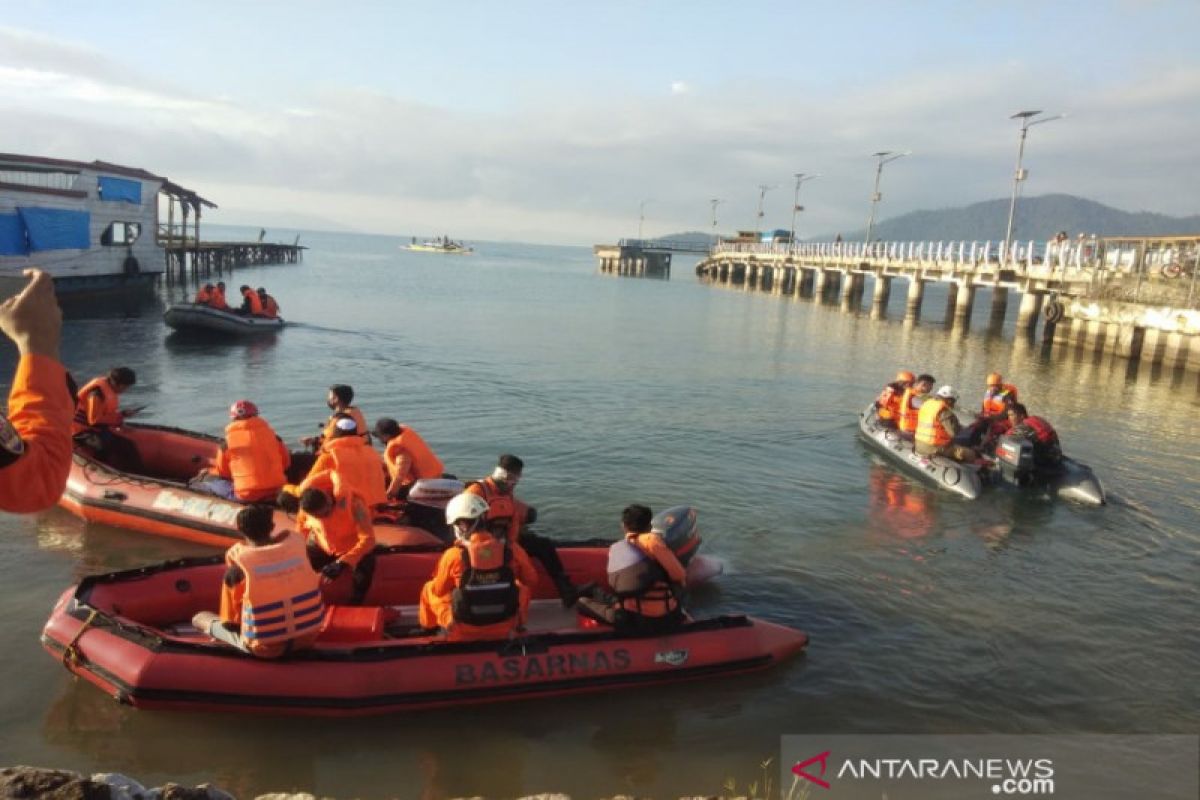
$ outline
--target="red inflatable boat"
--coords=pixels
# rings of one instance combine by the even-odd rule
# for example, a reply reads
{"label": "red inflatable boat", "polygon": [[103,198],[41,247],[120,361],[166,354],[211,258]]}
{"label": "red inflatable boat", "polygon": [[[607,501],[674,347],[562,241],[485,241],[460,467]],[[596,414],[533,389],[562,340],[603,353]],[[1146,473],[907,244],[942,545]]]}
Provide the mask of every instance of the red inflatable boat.
{"label": "red inflatable boat", "polygon": [[[358,715],[592,691],[701,678],[768,668],[802,651],[809,642],[805,632],[740,615],[690,621],[669,635],[622,635],[579,619],[555,600],[534,600],[526,634],[506,641],[453,643],[423,635],[409,636],[415,624],[415,604],[421,585],[432,573],[437,552],[397,548],[380,555],[366,607],[330,606],[318,645],[276,661],[263,661],[214,641],[194,629],[188,621],[199,611],[216,609],[223,566],[219,558],[189,559],[141,569],[90,577],[63,593],[44,629],[41,641],[49,653],[72,671],[124,703],[143,708],[329,715]],[[325,589],[328,603],[345,601],[349,581],[345,577]],[[553,586],[540,585],[537,596],[552,595]],[[566,551],[563,560],[579,558],[580,551]]]}

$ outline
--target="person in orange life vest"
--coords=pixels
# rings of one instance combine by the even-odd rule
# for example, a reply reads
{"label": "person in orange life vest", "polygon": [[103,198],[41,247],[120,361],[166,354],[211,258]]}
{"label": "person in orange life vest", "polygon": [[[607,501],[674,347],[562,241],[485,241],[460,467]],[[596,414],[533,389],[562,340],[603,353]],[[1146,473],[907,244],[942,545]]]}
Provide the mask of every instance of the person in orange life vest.
{"label": "person in orange life vest", "polygon": [[350,605],[361,604],[369,589],[375,566],[375,537],[369,510],[363,498],[344,483],[338,473],[326,471],[309,476],[301,487],[297,527],[307,535],[307,551],[310,564],[330,581],[336,580],[348,569],[352,570],[353,589]]}
{"label": "person in orange life vest", "polygon": [[290,652],[311,647],[318,637],[325,610],[320,587],[320,577],[308,564],[303,537],[291,531],[281,531],[273,536],[274,511],[270,506],[256,505],[242,509],[237,515],[236,524],[245,541],[230,546],[225,555],[226,571],[223,579],[219,614],[200,612],[193,617],[193,625],[213,638],[264,659],[277,658]]}
{"label": "person in orange life vest", "polygon": [[197,293],[192,303],[199,305],[208,305],[212,300],[214,288],[213,284],[207,282]]}
{"label": "person in orange life vest", "polygon": [[238,289],[243,299],[241,306],[237,309],[237,313],[244,315],[261,316],[263,312],[262,303],[257,293],[250,286],[244,285]]}
{"label": "person in orange life vest", "polygon": [[913,384],[915,378],[912,372],[907,370],[901,370],[896,376],[893,382],[886,385],[876,400],[875,405],[880,422],[889,427],[896,427],[900,416],[900,404],[905,391]]}
{"label": "person in orange life vest", "polygon": [[1054,467],[1060,464],[1063,458],[1058,434],[1050,423],[1042,418],[1028,415],[1026,407],[1017,401],[1008,406],[1008,434],[1029,439],[1033,444],[1034,464],[1039,467]]}
{"label": "person in orange life vest", "polygon": [[214,478],[206,471],[200,475],[208,481],[192,486],[222,497],[243,502],[271,502],[286,483],[286,470],[290,462],[290,453],[266,420],[261,417],[255,404],[247,400],[238,400],[230,407],[229,414],[232,421],[225,429],[225,441],[215,457],[213,466]]}
{"label": "person in orange life vest", "polygon": [[524,530],[524,525],[533,523],[536,518],[536,510],[515,499],[514,490],[523,473],[524,462],[513,454],[502,454],[491,476],[469,484],[464,491],[480,496],[488,503],[487,522],[492,533],[511,542],[519,543],[526,553],[540,561],[554,582],[565,607],[573,606],[582,590],[571,582],[559,557],[553,540]]}
{"label": "person in orange life vest", "polygon": [[226,286],[224,282],[218,282],[216,286],[211,292],[211,298],[208,304],[212,307],[221,310],[230,310],[226,298]]}
{"label": "person in orange life vest", "polygon": [[387,503],[385,477],[386,471],[383,459],[377,451],[359,436],[356,421],[348,415],[338,414],[330,437],[325,439],[310,472],[314,474],[326,471],[335,471],[340,475],[344,483],[360,494],[370,507],[375,507]]}
{"label": "person in orange life vest", "polygon": [[140,407],[125,410],[121,410],[119,397],[136,384],[136,373],[131,369],[123,366],[114,368],[105,376],[93,378],[78,391],[71,433],[77,440],[92,447],[101,461],[126,472],[140,472],[144,467],[135,443],[114,431],[140,411]]}
{"label": "person in orange life vest", "polygon": [[300,440],[303,445],[312,448],[319,447],[323,439],[331,437],[338,415],[349,415],[355,420],[359,432],[366,442],[370,443],[370,438],[365,417],[359,408],[353,405],[354,392],[352,386],[341,384],[334,384],[329,387],[327,398],[327,405],[331,411],[330,417],[322,426],[323,432],[317,436],[305,437]]}
{"label": "person in orange life vest", "polygon": [[971,462],[977,460],[978,455],[973,449],[954,443],[954,437],[963,427],[953,411],[959,395],[952,386],[947,385],[940,388],[934,396],[926,400],[920,408],[918,426],[915,437],[915,449],[918,454],[924,456],[943,456],[959,462]]}
{"label": "person in orange life vest", "polygon": [[986,377],[986,389],[981,408],[980,416],[991,422],[1000,422],[1006,418],[1009,404],[1019,400],[1017,387],[1011,384],[1005,383],[1001,374],[993,372]]}
{"label": "person in orange life vest", "polygon": [[683,622],[683,611],[677,596],[678,589],[686,586],[686,570],[662,538],[651,532],[652,510],[646,506],[635,504],[623,509],[621,520],[623,538],[609,547],[608,578],[613,594],[598,592],[592,597],[580,598],[578,606],[581,613],[598,621],[613,625],[619,629],[663,632]]}
{"label": "person in orange life vest", "polygon": [[440,478],[444,472],[444,465],[419,434],[409,427],[400,425],[395,419],[381,417],[376,423],[373,431],[376,438],[385,444],[384,462],[390,479],[385,493],[389,500],[406,497],[408,490],[415,481],[426,478]]}
{"label": "person in orange life vest", "polygon": [[443,628],[449,641],[470,641],[506,638],[524,625],[531,595],[531,588],[537,580],[537,573],[524,550],[514,542],[493,536],[486,526],[487,502],[477,495],[464,492],[451,499],[446,508],[446,520],[454,529],[457,541],[441,555],[433,577],[421,589],[418,619],[425,629]]}
{"label": "person in orange life vest", "polygon": [[936,379],[931,374],[920,374],[913,382],[911,386],[904,390],[898,409],[898,428],[902,435],[913,436],[917,430],[919,410],[922,403],[932,389]]}
{"label": "person in orange life vest", "polygon": [[23,274],[31,279],[20,293],[0,303],[0,330],[16,345],[19,356],[9,395],[7,415],[0,414],[0,510],[17,513],[41,511],[54,505],[63,493],[72,461],[71,421],[75,401],[67,387],[69,377],[58,358],[61,329],[61,315],[50,276],[40,270],[26,269]]}
{"label": "person in orange life vest", "polygon": [[274,297],[268,294],[264,287],[259,287],[256,291],[261,303],[263,316],[273,319],[278,318],[280,309],[278,304]]}

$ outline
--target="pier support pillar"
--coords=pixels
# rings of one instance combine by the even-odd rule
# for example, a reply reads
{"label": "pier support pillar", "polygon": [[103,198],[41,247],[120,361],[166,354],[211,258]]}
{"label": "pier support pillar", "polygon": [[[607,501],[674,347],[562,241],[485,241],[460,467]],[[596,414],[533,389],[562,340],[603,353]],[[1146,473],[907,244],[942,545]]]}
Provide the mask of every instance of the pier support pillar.
{"label": "pier support pillar", "polygon": [[976,291],[976,287],[965,281],[958,284],[955,294],[955,303],[953,307],[953,314],[954,324],[965,328],[969,327]]}
{"label": "pier support pillar", "polygon": [[854,292],[858,276],[847,271],[842,273],[841,277],[840,296],[840,305],[843,310],[850,310],[853,306]]}
{"label": "pier support pillar", "polygon": [[907,295],[905,319],[915,322],[920,320],[921,310],[924,296],[925,282],[918,277],[910,278]]}
{"label": "pier support pillar", "polygon": [[1044,297],[1043,293],[1027,289],[1022,296],[1016,323],[1018,331],[1031,330],[1036,328]]}
{"label": "pier support pillar", "polygon": [[890,297],[892,278],[890,277],[876,274],[874,282],[871,316],[873,318],[882,318],[886,317],[886,310]]}
{"label": "pier support pillar", "polygon": [[828,275],[825,269],[818,267],[814,272],[814,279],[813,294],[816,300],[820,301],[824,295],[827,283]]}
{"label": "pier support pillar", "polygon": [[946,304],[944,318],[944,324],[950,326],[954,320],[956,312],[958,299],[957,284],[952,282],[947,285],[948,291],[947,290]]}
{"label": "pier support pillar", "polygon": [[992,293],[992,301],[990,314],[989,327],[995,329],[1002,328],[1007,311],[1009,296],[1009,289],[1004,287],[994,286]]}

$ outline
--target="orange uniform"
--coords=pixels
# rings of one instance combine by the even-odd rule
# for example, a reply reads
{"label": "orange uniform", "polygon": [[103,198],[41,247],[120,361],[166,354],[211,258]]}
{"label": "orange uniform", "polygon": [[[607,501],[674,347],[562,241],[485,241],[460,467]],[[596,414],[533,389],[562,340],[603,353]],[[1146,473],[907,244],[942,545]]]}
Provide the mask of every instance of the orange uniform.
{"label": "orange uniform", "polygon": [[377,451],[358,436],[343,436],[325,441],[318,456],[309,473],[315,474],[325,471],[337,471],[344,483],[354,489],[371,506],[387,503],[384,478],[385,472],[383,460]]}
{"label": "orange uniform", "polygon": [[416,432],[407,427],[401,427],[400,435],[390,440],[386,445],[384,460],[391,480],[395,481],[400,472],[400,486],[406,485],[420,479],[441,477],[444,471],[443,463]]}
{"label": "orange uniform", "polygon": [[901,414],[901,403],[906,387],[897,382],[886,385],[877,399],[876,403],[879,420],[899,421]]}
{"label": "orange uniform", "polygon": [[[525,551],[518,544],[501,542],[485,531],[476,531],[465,546],[461,541],[443,552],[432,579],[423,586],[420,598],[419,616],[421,625],[428,628],[439,627],[448,629],[448,641],[462,641],[504,639],[519,625],[524,625],[530,600],[530,588],[537,582],[537,573]],[[474,549],[475,554],[467,553],[476,569],[486,568],[477,563],[481,554],[486,553],[498,567],[504,547],[509,551],[509,566],[515,579],[519,594],[519,606],[517,614],[510,619],[486,625],[473,625],[455,621],[453,599],[454,592],[461,586],[466,569],[463,553]]]}
{"label": "orange uniform", "polygon": [[229,308],[224,291],[219,287],[215,287],[212,291],[209,303],[213,308],[224,310],[228,310]]}
{"label": "orange uniform", "polygon": [[245,302],[242,310],[246,310],[252,315],[257,316],[261,316],[263,312],[263,308],[262,303],[257,293],[252,289],[245,289],[242,293]]}
{"label": "orange uniform", "polygon": [[901,432],[915,433],[918,425],[919,408],[916,402],[927,395],[918,394],[914,388],[910,387],[904,390],[899,406],[898,427]]}
{"label": "orange uniform", "polygon": [[101,376],[90,381],[78,392],[71,433],[75,434],[98,426],[117,427],[123,423],[124,417],[119,408],[119,396],[106,376]]}
{"label": "orange uniform", "polygon": [[355,421],[359,434],[363,440],[369,441],[369,433],[364,415],[358,407],[354,406],[348,406],[345,410],[331,415],[324,430],[322,435],[326,443],[334,438],[333,434],[336,430],[337,414],[344,414],[348,415]]}
{"label": "orange uniform", "polygon": [[66,385],[65,368],[54,359],[38,354],[27,354],[20,356],[9,397],[8,416],[13,428],[23,441],[24,452],[11,463],[0,469],[0,509],[17,513],[28,513],[45,509],[57,502],[65,486],[72,459],[71,423],[73,403]]}
{"label": "orange uniform", "polygon": [[[658,564],[666,573],[671,583],[681,585],[685,583],[687,572],[674,553],[659,535],[651,533],[627,533],[624,540],[633,545]],[[652,586],[641,598],[629,597],[619,598],[620,605],[627,611],[651,618],[664,616],[678,609],[678,602],[672,593],[668,585],[660,581]]]}
{"label": "orange uniform", "polygon": [[375,546],[375,537],[368,507],[363,498],[346,485],[335,472],[320,472],[309,476],[302,485],[300,489],[317,488],[333,495],[334,508],[325,518],[319,518],[301,511],[297,516],[297,524],[306,534],[310,534],[321,550],[352,567],[356,566]]}
{"label": "orange uniform", "polygon": [[981,412],[983,416],[996,416],[1005,414],[1010,403],[1018,402],[1018,390],[1013,384],[1006,384],[989,387],[986,392],[982,404]]}
{"label": "orange uniform", "polygon": [[272,658],[282,655],[290,649],[311,645],[318,636],[325,609],[320,588],[320,577],[310,568],[302,536],[286,531],[267,544],[258,546],[247,543],[236,543],[226,552],[225,561],[229,568],[222,586],[220,617],[222,622],[238,626],[243,646],[257,657]]}
{"label": "orange uniform", "polygon": [[949,430],[942,417],[943,412],[947,410],[946,401],[940,398],[932,398],[923,403],[919,412],[919,420],[915,436],[915,443],[931,447],[943,447],[952,443],[955,430]]}
{"label": "orange uniform", "polygon": [[218,451],[214,465],[215,470],[221,477],[232,481],[236,499],[248,502],[273,500],[287,481],[285,472],[291,460],[290,452],[264,419],[256,416],[232,422],[226,427],[226,444]]}
{"label": "orange uniform", "polygon": [[480,481],[467,486],[465,491],[482,497],[487,501],[489,508],[485,518],[489,522],[500,519],[509,519],[507,538],[509,542],[517,542],[525,514],[525,506],[510,492],[501,492],[492,477],[487,477]]}
{"label": "orange uniform", "polygon": [[193,303],[200,305],[206,305],[210,303],[212,299],[212,294],[206,289],[202,287],[196,294]]}
{"label": "orange uniform", "polygon": [[262,312],[263,316],[274,319],[278,317],[279,313],[279,306],[276,300],[268,294],[262,304]]}

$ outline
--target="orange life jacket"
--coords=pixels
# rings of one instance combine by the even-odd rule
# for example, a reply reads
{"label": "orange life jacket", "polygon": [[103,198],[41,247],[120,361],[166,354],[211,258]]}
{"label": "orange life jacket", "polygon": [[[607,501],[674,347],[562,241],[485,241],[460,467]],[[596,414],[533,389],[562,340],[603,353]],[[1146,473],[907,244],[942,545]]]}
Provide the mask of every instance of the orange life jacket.
{"label": "orange life jacket", "polygon": [[217,309],[226,310],[229,308],[226,301],[225,292],[218,287],[214,287],[209,303],[212,307]]}
{"label": "orange life jacket", "polygon": [[506,543],[486,533],[471,535],[469,542],[456,544],[462,559],[463,572],[451,597],[451,607],[456,622],[477,626],[494,625],[516,618],[520,605],[520,596],[512,564],[512,551]]}
{"label": "orange life jacket", "polygon": [[206,289],[202,288],[196,294],[193,303],[200,305],[206,305],[210,303],[212,296]]}
{"label": "orange life jacket", "polygon": [[252,288],[242,291],[242,295],[248,304],[250,315],[261,315],[263,311],[262,303],[256,292]]}
{"label": "orange life jacket", "polygon": [[400,455],[406,453],[410,458],[409,474],[403,477],[405,483],[425,478],[440,478],[444,471],[444,466],[442,462],[419,435],[410,428],[402,426],[400,435],[387,442],[384,459],[388,469],[389,476],[395,480],[395,464]]}
{"label": "orange life jacket", "polygon": [[910,386],[904,392],[899,405],[898,414],[898,427],[899,431],[913,433],[917,430],[919,418],[919,408],[913,402],[926,396],[919,394]]}
{"label": "orange life jacket", "polygon": [[252,500],[272,498],[286,482],[285,466],[277,436],[268,423],[259,416],[233,421],[226,428],[226,459],[237,499]]}
{"label": "orange life jacket", "polygon": [[945,400],[940,398],[933,398],[925,400],[920,409],[917,428],[915,434],[915,442],[936,447],[940,447],[950,444],[953,439],[952,435],[939,420],[939,416],[946,406]]}
{"label": "orange life jacket", "polygon": [[900,409],[902,397],[906,387],[898,381],[885,386],[876,401],[879,419],[897,421],[900,417]]}
{"label": "orange life jacket", "polygon": [[262,312],[264,316],[274,319],[278,317],[279,311],[279,306],[275,299],[271,296],[267,295],[264,303]]}
{"label": "orange life jacket", "polygon": [[1048,445],[1058,443],[1058,438],[1057,433],[1051,425],[1045,420],[1039,417],[1033,416],[1027,416],[1021,424],[1033,432],[1035,441],[1039,443]]}
{"label": "orange life jacket", "polygon": [[321,624],[325,611],[320,588],[320,578],[312,569],[308,560],[303,537],[289,532],[279,541],[263,546],[254,546],[244,543],[236,543],[226,552],[226,562],[243,570],[245,583],[241,614],[241,636],[250,652],[265,646],[276,645],[310,634]]}
{"label": "orange life jacket", "polygon": [[[124,421],[119,409],[119,396],[106,377],[102,376],[89,381],[76,395],[77,403],[73,419],[72,434],[76,434],[95,426],[118,426]],[[94,392],[99,392],[101,396],[101,410],[98,418],[89,420],[88,415],[88,408],[90,404],[90,395]]]}
{"label": "orange life jacket", "polygon": [[[669,580],[667,569],[650,550],[651,542],[645,539],[656,535],[650,534],[627,534],[625,538],[610,546],[608,557],[608,580],[622,608],[629,612],[646,617],[659,618],[678,611],[679,605]],[[678,571],[682,571],[682,567],[676,563]]]}
{"label": "orange life jacket", "polygon": [[489,509],[484,519],[490,523],[501,520],[509,519],[508,528],[508,541],[515,541],[519,535],[524,516],[524,505],[517,501],[512,492],[502,493],[496,485],[494,479],[489,477],[467,486],[466,491],[479,495],[487,501]]}
{"label": "orange life jacket", "polygon": [[369,433],[364,415],[358,407],[354,406],[348,406],[343,412],[337,412],[329,417],[327,424],[323,432],[323,437],[325,441],[330,441],[335,438],[333,434],[336,430],[337,414],[349,414],[354,420],[357,427],[359,436],[365,441],[369,441]]}
{"label": "orange life jacket", "polygon": [[982,406],[982,414],[988,417],[1005,413],[1009,402],[1018,402],[1018,390],[1013,384],[1004,384],[999,387],[989,388],[985,394]]}
{"label": "orange life jacket", "polygon": [[382,460],[377,451],[357,436],[344,436],[328,440],[323,445],[323,449],[333,461],[332,469],[339,475],[342,482],[361,495],[368,505],[379,505],[387,502],[384,478],[385,471]]}

